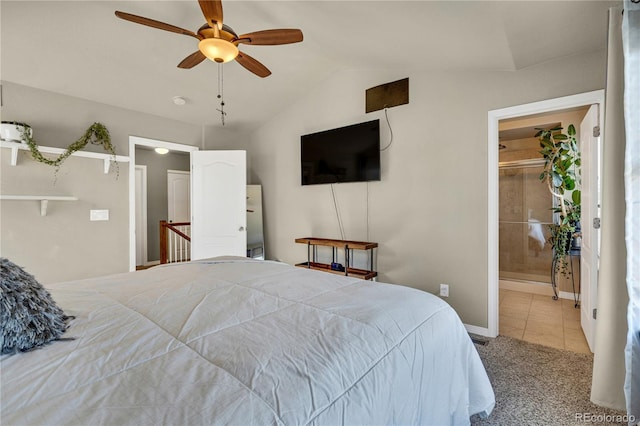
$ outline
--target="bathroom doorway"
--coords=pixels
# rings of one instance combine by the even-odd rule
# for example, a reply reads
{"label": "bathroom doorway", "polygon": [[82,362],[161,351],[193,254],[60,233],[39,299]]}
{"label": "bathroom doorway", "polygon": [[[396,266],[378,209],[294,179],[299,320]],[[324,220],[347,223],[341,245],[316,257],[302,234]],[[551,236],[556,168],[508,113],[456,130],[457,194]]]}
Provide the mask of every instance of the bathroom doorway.
{"label": "bathroom doorway", "polygon": [[[535,183],[536,176],[528,176],[524,169],[535,168],[534,164],[535,158],[521,160],[504,158],[500,160],[499,146],[504,145],[500,140],[500,132],[504,138],[506,132],[519,132],[519,129],[542,127],[563,120],[554,116],[560,114],[584,114],[585,107],[595,105],[587,115],[591,115],[592,110],[603,111],[604,101],[604,90],[591,92],[490,111],[488,115],[488,235],[488,323],[487,336],[496,337],[499,331],[500,293],[500,225],[499,221],[500,209],[500,161],[528,161],[527,164],[512,163],[510,167],[503,167],[503,175],[511,173],[521,187]],[[539,230],[544,237],[545,218],[542,214],[540,218],[536,207],[532,208],[530,221],[528,203],[520,204],[520,216],[516,222],[526,222],[521,224],[518,238],[522,249],[521,259],[537,254],[535,243],[542,240]],[[535,267],[521,271],[524,275],[509,277],[519,285],[545,291],[551,290],[551,286],[530,273]],[[597,258],[584,259],[584,254],[579,259],[580,265],[576,269],[596,272],[580,283],[589,289],[594,296],[597,283]],[[587,164],[583,157],[582,171],[596,177],[599,175],[599,166],[592,163]],[[590,122],[595,123],[593,129],[584,130],[585,136],[602,128],[603,114],[599,114]],[[536,299],[548,302],[552,293],[535,294],[528,291],[517,291],[525,295],[529,294],[532,300]],[[588,192],[591,202],[597,202],[598,185],[594,184]],[[589,314],[572,318],[573,325],[584,323]],[[595,297],[589,300],[589,310],[583,308],[581,313],[590,313],[591,306],[595,305]],[[590,210],[588,223],[591,224],[591,218],[597,217],[597,208]],[[575,116],[569,120],[578,127],[580,120]],[[584,139],[590,143],[600,139],[588,137]],[[590,227],[585,232],[590,235],[597,234]],[[520,263],[535,265],[538,259]],[[546,249],[539,244],[539,256]],[[522,138],[511,135],[514,141]],[[536,311],[530,303],[529,311]],[[585,203],[583,190],[583,207]],[[583,223],[585,218],[583,209]],[[567,293],[573,297],[573,293]]]}
{"label": "bathroom doorway", "polygon": [[540,180],[545,163],[540,151],[539,141],[535,136],[539,129],[566,128],[573,123],[578,129],[590,106],[585,106],[568,110],[502,120],[499,123],[499,277],[500,298],[499,311],[500,327],[499,334],[542,345],[576,352],[589,353],[589,348],[580,326],[579,285],[579,261],[574,257],[570,258],[572,274],[570,278],[556,274],[554,283],[557,287],[552,287],[553,261],[553,251],[549,242],[551,224],[556,223],[558,219],[553,212],[555,198],[549,190],[546,182]]}

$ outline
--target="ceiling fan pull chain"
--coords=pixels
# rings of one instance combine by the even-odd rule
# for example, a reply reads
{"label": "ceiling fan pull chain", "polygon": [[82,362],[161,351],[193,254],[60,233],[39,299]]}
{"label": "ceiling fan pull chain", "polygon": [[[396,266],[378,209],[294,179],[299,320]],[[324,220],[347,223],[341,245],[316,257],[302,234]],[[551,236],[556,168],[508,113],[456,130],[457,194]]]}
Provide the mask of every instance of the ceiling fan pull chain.
{"label": "ceiling fan pull chain", "polygon": [[225,118],[226,112],[224,112],[224,105],[225,105],[223,97],[223,87],[224,83],[223,78],[223,64],[218,62],[218,93],[217,98],[220,99],[220,108],[216,110],[221,113],[221,120],[223,127],[225,123]]}
{"label": "ceiling fan pull chain", "polygon": [[218,76],[217,80],[218,86],[218,98],[219,100],[222,96],[221,89],[221,63],[218,63],[217,66]]}

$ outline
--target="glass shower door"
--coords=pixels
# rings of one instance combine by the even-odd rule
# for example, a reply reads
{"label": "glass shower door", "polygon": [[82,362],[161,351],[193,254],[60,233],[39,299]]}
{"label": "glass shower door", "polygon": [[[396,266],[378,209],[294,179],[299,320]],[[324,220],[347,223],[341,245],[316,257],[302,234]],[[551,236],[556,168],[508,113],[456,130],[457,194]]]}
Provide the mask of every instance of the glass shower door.
{"label": "glass shower door", "polygon": [[542,161],[521,161],[500,164],[499,175],[499,279],[551,283],[552,248],[548,242],[550,234],[548,225],[552,223],[553,217],[552,207],[553,203],[552,197],[546,185],[538,179],[544,166]]}

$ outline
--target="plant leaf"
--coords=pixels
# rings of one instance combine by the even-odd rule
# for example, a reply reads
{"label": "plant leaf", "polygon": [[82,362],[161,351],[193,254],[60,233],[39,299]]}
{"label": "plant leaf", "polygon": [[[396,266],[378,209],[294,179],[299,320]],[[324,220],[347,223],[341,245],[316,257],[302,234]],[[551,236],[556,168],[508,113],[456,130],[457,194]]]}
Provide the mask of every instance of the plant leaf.
{"label": "plant leaf", "polygon": [[575,189],[575,181],[571,178],[567,176],[564,180],[564,186],[566,190],[571,191]]}
{"label": "plant leaf", "polygon": [[579,190],[574,190],[572,194],[572,199],[574,204],[579,206],[581,203],[581,191]]}

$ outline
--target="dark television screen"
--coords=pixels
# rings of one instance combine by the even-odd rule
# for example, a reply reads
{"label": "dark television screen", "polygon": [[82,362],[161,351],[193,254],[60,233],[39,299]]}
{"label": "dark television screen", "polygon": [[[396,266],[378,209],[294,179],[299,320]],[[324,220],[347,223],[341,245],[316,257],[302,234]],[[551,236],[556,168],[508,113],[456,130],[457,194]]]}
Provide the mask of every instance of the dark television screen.
{"label": "dark television screen", "polygon": [[371,121],[301,136],[301,184],[305,185],[380,180],[380,151],[379,120]]}

